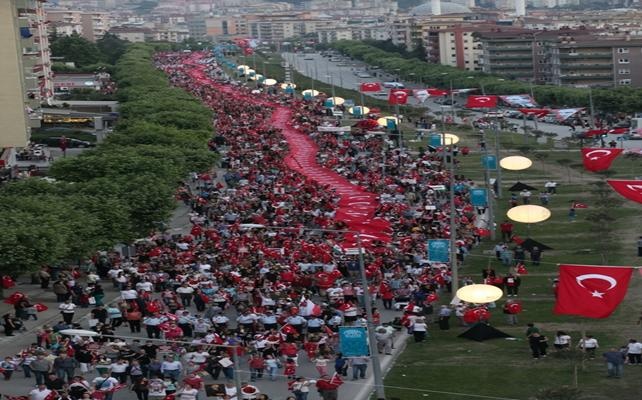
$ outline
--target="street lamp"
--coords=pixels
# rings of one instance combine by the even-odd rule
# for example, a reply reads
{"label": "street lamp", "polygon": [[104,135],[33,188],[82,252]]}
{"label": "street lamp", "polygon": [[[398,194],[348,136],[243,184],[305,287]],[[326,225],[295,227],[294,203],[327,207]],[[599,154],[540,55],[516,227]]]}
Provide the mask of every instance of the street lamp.
{"label": "street lamp", "polygon": [[503,290],[493,285],[481,284],[474,284],[461,287],[456,293],[456,297],[468,303],[477,304],[483,304],[495,302],[503,296]]}
{"label": "street lamp", "polygon": [[521,205],[509,209],[507,213],[507,217],[512,220],[517,222],[526,223],[527,225],[527,235],[530,236],[530,224],[535,223],[541,222],[547,220],[551,215],[551,211],[544,207],[536,205]]}
{"label": "street lamp", "polygon": [[455,196],[455,191],[454,187],[455,165],[453,146],[459,142],[459,137],[453,134],[442,132],[443,162],[445,168],[446,156],[446,146],[449,145],[450,151],[450,167],[449,171],[450,175],[449,196],[450,217],[449,242],[450,240],[450,262],[452,278],[452,288],[453,296],[455,296],[459,286],[458,273],[458,268],[456,256],[456,236],[457,230],[455,225],[456,219],[456,211],[454,198]]}

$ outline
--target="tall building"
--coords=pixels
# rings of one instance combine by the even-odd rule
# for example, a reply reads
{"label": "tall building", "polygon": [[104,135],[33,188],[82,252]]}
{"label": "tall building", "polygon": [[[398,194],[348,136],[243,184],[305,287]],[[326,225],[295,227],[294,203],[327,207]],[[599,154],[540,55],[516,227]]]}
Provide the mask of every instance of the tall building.
{"label": "tall building", "polygon": [[53,92],[53,85],[48,43],[44,17],[43,4],[46,0],[5,0],[0,2],[0,88],[0,127],[0,148],[25,147],[29,139],[30,127],[39,126],[40,122],[38,110],[42,101],[51,99]]}
{"label": "tall building", "polygon": [[64,24],[69,26],[81,27],[80,32],[76,31],[83,37],[93,42],[102,38],[110,27],[110,14],[105,12],[88,12],[76,10],[53,10],[47,10],[47,19],[55,25]]}

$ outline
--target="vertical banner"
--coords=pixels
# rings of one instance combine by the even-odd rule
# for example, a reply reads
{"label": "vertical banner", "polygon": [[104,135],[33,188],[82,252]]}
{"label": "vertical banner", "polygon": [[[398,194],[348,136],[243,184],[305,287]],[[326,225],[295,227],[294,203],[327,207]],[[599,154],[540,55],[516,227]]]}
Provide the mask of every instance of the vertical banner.
{"label": "vertical banner", "polygon": [[482,166],[487,170],[496,170],[497,168],[497,160],[495,155],[483,155],[481,159],[482,163]]}
{"label": "vertical banner", "polygon": [[471,204],[476,207],[486,207],[488,203],[487,190],[484,188],[475,188],[470,190],[470,192]]}
{"label": "vertical banner", "polygon": [[354,357],[369,356],[369,349],[366,328],[364,327],[339,327],[339,345],[340,351],[344,357]]}
{"label": "vertical banner", "polygon": [[432,239],[428,241],[428,261],[441,262],[445,263],[449,262],[449,239]]}
{"label": "vertical banner", "polygon": [[441,146],[442,142],[442,135],[440,134],[431,134],[429,140],[429,145],[435,147],[437,147]]}

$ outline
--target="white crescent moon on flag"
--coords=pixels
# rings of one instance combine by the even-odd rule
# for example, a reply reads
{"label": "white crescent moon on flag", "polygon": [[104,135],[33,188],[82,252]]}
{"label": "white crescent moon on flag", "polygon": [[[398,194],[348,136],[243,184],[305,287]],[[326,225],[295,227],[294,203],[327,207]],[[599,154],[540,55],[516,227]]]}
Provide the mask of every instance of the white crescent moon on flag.
{"label": "white crescent moon on flag", "polygon": [[605,155],[610,155],[611,153],[611,151],[610,150],[598,149],[597,150],[593,150],[585,154],[588,159],[594,153],[599,153]]}
{"label": "white crescent moon on flag", "polygon": [[613,278],[612,277],[600,274],[585,274],[576,277],[576,282],[582,287],[587,289],[589,289],[584,286],[582,282],[587,279],[598,279],[603,280],[609,283],[610,287],[606,290],[610,290],[612,289],[617,285],[617,281]]}
{"label": "white crescent moon on flag", "polygon": [[626,187],[631,190],[633,191],[642,193],[642,185],[631,185],[627,184]]}
{"label": "white crescent moon on flag", "polygon": [[476,100],[482,102],[486,102],[490,101],[490,97],[486,97],[482,96],[483,97],[477,97]]}

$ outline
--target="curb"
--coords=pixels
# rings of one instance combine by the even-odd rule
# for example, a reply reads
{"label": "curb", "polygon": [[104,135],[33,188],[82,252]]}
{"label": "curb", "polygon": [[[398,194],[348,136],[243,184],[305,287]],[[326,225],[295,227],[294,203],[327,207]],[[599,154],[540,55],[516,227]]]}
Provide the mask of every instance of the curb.
{"label": "curb", "polygon": [[[381,372],[384,379],[387,373],[391,370],[400,354],[404,351],[407,345],[408,336],[404,330],[399,331],[400,336],[395,339],[394,342],[395,351],[391,357],[381,360]],[[371,373],[355,397],[355,400],[368,400],[374,391],[374,377]]]}

